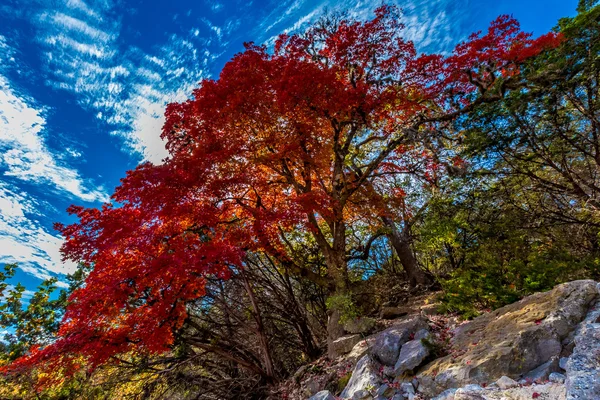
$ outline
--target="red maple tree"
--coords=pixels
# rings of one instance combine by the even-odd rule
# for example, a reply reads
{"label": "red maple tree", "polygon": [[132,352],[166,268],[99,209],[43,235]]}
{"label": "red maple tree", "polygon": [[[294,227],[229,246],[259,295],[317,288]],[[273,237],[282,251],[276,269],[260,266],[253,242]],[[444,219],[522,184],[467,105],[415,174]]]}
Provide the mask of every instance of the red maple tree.
{"label": "red maple tree", "polygon": [[[170,154],[160,166],[146,163],[127,173],[111,202],[100,209],[70,208],[80,222],[58,228],[66,239],[63,249],[66,258],[94,266],[83,287],[73,293],[56,342],[43,349],[35,349],[8,369],[34,365],[63,366],[76,359],[93,368],[115,355],[132,351],[153,353],[168,350],[186,317],[186,303],[202,298],[206,276],[226,279],[232,269],[243,268],[247,252],[266,252],[290,266],[291,270],[328,288],[333,296],[348,292],[348,262],[367,256],[372,242],[383,234],[393,237],[396,212],[410,212],[403,201],[405,190],[391,177],[397,174],[420,174],[424,182],[432,181],[447,168],[424,143],[434,141],[454,120],[479,104],[499,100],[505,92],[523,85],[519,74],[521,63],[561,40],[553,33],[534,39],[521,31],[516,21],[506,16],[496,19],[485,34],[475,34],[448,55],[417,53],[413,43],[402,38],[402,25],[395,7],[383,6],[376,11],[374,19],[362,23],[334,18],[321,20],[301,35],[281,35],[272,53],[252,44],[226,64],[217,80],[205,80],[187,102],[168,105],[162,137]],[[326,263],[326,272],[295,264],[290,234],[302,232],[316,243]],[[359,228],[371,234],[349,240],[348,231]],[[420,271],[411,271],[417,283]]]}

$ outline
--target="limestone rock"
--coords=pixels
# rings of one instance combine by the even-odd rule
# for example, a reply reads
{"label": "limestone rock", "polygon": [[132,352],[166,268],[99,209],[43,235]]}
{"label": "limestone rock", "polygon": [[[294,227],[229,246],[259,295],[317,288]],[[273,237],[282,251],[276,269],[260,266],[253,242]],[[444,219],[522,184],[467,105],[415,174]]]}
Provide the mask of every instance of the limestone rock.
{"label": "limestone rock", "polygon": [[418,390],[426,396],[433,396],[449,388],[462,386],[471,383],[487,383],[495,381],[504,375],[515,378],[530,371],[560,355],[561,351],[561,342],[585,317],[588,309],[598,296],[597,283],[589,279],[562,284],[547,292],[538,293],[479,317],[457,329],[451,343],[453,348],[462,351],[459,355],[442,357],[428,364],[418,375],[421,385]]}
{"label": "limestone rock", "polygon": [[375,342],[375,336],[370,336],[365,339],[360,341],[356,344],[354,346],[351,351],[344,356],[344,359],[349,360],[353,362],[357,361],[367,354]]}
{"label": "limestone rock", "polygon": [[519,386],[518,385],[518,383],[514,380],[506,376],[502,376],[501,378],[496,381],[496,383],[499,388],[503,390]]}
{"label": "limestone rock", "polygon": [[415,311],[411,308],[407,307],[382,307],[381,311],[380,312],[380,318],[383,319],[393,319],[405,316]]}
{"label": "limestone rock", "polygon": [[424,319],[419,316],[414,316],[403,320],[391,327],[381,332],[377,336],[371,352],[379,361],[385,365],[394,366],[398,359],[401,346],[408,341],[411,335],[422,329],[426,329],[427,325]]}
{"label": "limestone rock", "polygon": [[351,377],[341,395],[342,398],[354,398],[355,395],[363,395],[363,391],[367,392],[371,389],[375,389],[382,383],[380,378],[377,373],[377,367],[372,358],[368,354],[358,361],[354,369]]}
{"label": "limestone rock", "polygon": [[477,385],[471,384],[464,387],[465,388],[460,388],[455,392],[454,396],[454,400],[486,400],[482,392],[484,391],[483,387]]}
{"label": "limestone rock", "polygon": [[458,389],[456,388],[451,388],[444,391],[437,396],[431,399],[432,400],[453,400],[454,396]]}
{"label": "limestone rock", "polygon": [[398,360],[395,365],[395,375],[401,375],[408,371],[413,371],[428,357],[430,353],[428,348],[422,343],[421,339],[415,339],[405,343],[401,348]]}
{"label": "limestone rock", "polygon": [[600,399],[600,323],[588,323],[583,325],[579,332],[575,335],[575,346],[574,351],[566,365],[566,387],[568,400],[581,399]]}
{"label": "limestone rock", "polygon": [[355,345],[361,341],[361,335],[357,334],[343,336],[333,341],[329,347],[329,354],[330,358],[336,358],[344,354],[351,352]]}
{"label": "limestone rock", "polygon": [[376,324],[376,320],[372,318],[366,317],[357,318],[347,322],[344,325],[344,329],[347,333],[354,334],[365,334],[371,332],[374,328]]}
{"label": "limestone rock", "polygon": [[438,312],[439,304],[427,304],[429,305],[425,305],[420,308],[421,313],[426,316],[432,316],[439,315],[439,310]]}
{"label": "limestone rock", "polygon": [[335,398],[333,394],[327,390],[324,390],[317,393],[308,399],[309,400],[335,400]]}

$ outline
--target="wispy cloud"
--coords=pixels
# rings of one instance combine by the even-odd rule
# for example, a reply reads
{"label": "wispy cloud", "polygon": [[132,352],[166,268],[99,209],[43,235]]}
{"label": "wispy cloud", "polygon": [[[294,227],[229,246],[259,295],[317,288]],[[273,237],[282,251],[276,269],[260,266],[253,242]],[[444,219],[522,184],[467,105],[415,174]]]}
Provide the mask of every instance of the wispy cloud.
{"label": "wispy cloud", "polygon": [[84,180],[76,170],[60,163],[51,151],[45,144],[42,133],[45,127],[44,109],[32,106],[30,100],[14,92],[5,76],[0,75],[0,152],[0,165],[4,170],[3,175],[38,184],[45,184],[60,192],[88,202],[101,201],[106,201],[109,197],[102,188],[88,189],[91,183]]}
{"label": "wispy cloud", "polygon": [[[81,177],[78,171],[66,164],[62,157],[46,145],[45,140],[46,120],[45,116],[48,111],[45,107],[36,105],[35,101],[15,89],[4,74],[12,65],[17,63],[13,49],[7,45],[4,37],[0,36],[0,172],[2,177],[0,183],[0,263],[17,262],[22,270],[42,279],[48,278],[53,274],[63,274],[73,272],[75,268],[74,263],[62,263],[59,250],[63,240],[58,236],[51,233],[39,222],[56,211],[47,203],[37,199],[10,182],[25,182],[36,187],[48,196],[66,197],[88,202],[104,201],[108,200],[108,196],[102,188],[95,188],[92,182]],[[79,154],[75,149],[68,148],[67,152],[74,158]]]}
{"label": "wispy cloud", "polygon": [[63,241],[59,236],[50,234],[39,222],[44,213],[48,212],[51,208],[48,204],[35,199],[31,196],[24,193],[14,186],[0,182],[0,227],[0,263],[17,263],[22,270],[41,279],[48,279],[54,274],[65,274],[75,272],[76,265],[71,262],[62,263],[59,249]]}
{"label": "wispy cloud", "polygon": [[[403,20],[405,24],[404,37],[414,42],[418,49],[444,52],[450,50],[451,46],[462,39],[461,26],[460,22],[465,20],[464,7],[457,7],[456,2],[447,0],[410,0],[408,1],[392,1],[391,4],[395,4],[403,10]],[[328,11],[343,11],[351,18],[359,20],[365,20],[373,16],[373,10],[383,4],[366,0],[357,0],[341,3],[331,0],[324,0],[315,4],[311,4],[310,8],[303,13],[304,7],[304,0],[292,0],[283,2],[263,19],[257,32],[267,46],[272,46],[280,32],[295,33],[301,31]],[[271,34],[270,38],[264,35]],[[277,33],[273,29],[277,27]]]}
{"label": "wispy cloud", "polygon": [[[41,12],[38,18],[40,23],[38,40],[45,49],[46,59],[47,83],[57,89],[67,91],[75,95],[80,105],[94,112],[97,118],[108,125],[107,131],[124,139],[125,149],[141,155],[143,159],[158,163],[167,155],[160,134],[164,119],[164,110],[167,103],[184,100],[191,95],[191,91],[206,75],[207,66],[216,56],[202,50],[213,42],[223,45],[224,36],[228,34],[227,25],[224,29],[213,24],[206,18],[200,19],[208,29],[208,37],[200,35],[200,29],[193,29],[187,36],[171,35],[163,45],[155,47],[153,51],[145,52],[136,47],[124,46],[119,40],[121,25],[119,20],[107,16],[113,5],[108,0],[99,8],[92,8],[80,0],[75,1],[69,0],[56,10]],[[213,3],[216,9],[220,8],[219,3]]]}

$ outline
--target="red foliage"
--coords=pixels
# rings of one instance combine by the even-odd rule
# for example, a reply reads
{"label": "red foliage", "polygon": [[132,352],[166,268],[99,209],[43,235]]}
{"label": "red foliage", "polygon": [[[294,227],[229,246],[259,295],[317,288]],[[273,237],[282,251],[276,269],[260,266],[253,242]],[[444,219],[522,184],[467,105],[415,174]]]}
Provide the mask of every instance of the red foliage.
{"label": "red foliage", "polygon": [[[206,276],[228,279],[231,268],[242,268],[246,251],[265,251],[284,259],[287,255],[279,233],[294,230],[316,231],[313,216],[326,223],[376,217],[382,201],[364,187],[364,176],[393,171],[407,171],[417,164],[426,179],[433,180],[443,166],[433,159],[430,153],[399,137],[412,130],[420,132],[440,122],[449,121],[491,93],[492,87],[518,78],[520,63],[560,40],[552,33],[535,40],[520,30],[516,21],[506,16],[496,20],[485,35],[475,34],[447,57],[440,55],[418,55],[412,43],[400,37],[401,27],[395,7],[379,7],[373,20],[363,22],[342,21],[330,31],[316,24],[303,35],[280,36],[273,54],[252,44],[226,64],[217,80],[205,80],[189,101],[168,105],[162,136],[171,155],[160,165],[143,164],[127,174],[111,200],[100,209],[69,208],[80,222],[67,226],[56,225],[66,239],[63,249],[66,258],[94,266],[83,288],[74,292],[56,342],[17,361],[8,370],[38,365],[70,367],[77,356],[93,367],[106,362],[112,356],[127,352],[163,352],[174,342],[174,332],[184,324],[187,303],[203,296]],[[363,162],[378,160],[372,169],[345,171],[343,181],[336,174],[336,158],[370,137],[376,137],[380,146],[369,147]],[[401,188],[388,187],[384,177],[370,182],[401,201],[405,194]],[[463,161],[455,158],[454,165],[462,165]]]}

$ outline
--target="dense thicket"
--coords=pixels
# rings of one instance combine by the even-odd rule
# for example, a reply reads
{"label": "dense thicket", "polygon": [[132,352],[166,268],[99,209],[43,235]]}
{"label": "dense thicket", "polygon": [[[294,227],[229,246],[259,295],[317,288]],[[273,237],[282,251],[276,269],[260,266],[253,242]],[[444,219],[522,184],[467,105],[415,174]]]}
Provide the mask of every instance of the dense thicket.
{"label": "dense thicket", "polygon": [[3,358],[6,383],[0,391],[1,397],[264,399],[277,382],[293,374],[299,366],[324,354],[345,320],[375,313],[381,305],[430,288],[442,288],[444,308],[469,316],[576,277],[599,277],[600,139],[599,101],[600,47],[600,5],[582,0],[577,18],[560,20],[557,33],[533,40],[510,18],[500,17],[485,35],[474,35],[450,56],[418,55],[411,43],[403,40],[396,10],[383,6],[374,20],[361,23],[334,16],[325,17],[302,35],[281,37],[273,53],[252,45],[226,65],[218,80],[204,82],[191,101],[169,106],[164,133],[171,156],[160,166],[145,164],[129,173],[109,204],[99,210],[72,208],[80,223],[60,228],[66,238],[65,255],[87,266],[72,278],[71,294],[53,295],[52,281],[44,284],[25,310],[20,300],[23,287],[8,290],[0,316],[1,323],[13,332]]}

